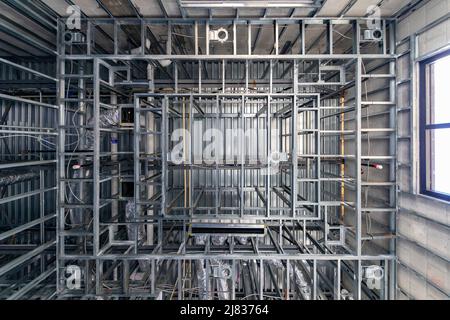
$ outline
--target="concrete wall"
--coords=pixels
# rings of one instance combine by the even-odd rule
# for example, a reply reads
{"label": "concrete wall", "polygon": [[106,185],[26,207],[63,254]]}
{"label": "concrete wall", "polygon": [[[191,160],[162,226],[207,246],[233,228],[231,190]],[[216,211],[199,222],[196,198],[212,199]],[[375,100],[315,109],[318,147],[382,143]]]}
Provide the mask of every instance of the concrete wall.
{"label": "concrete wall", "polygon": [[[410,78],[410,70],[413,69],[412,82],[400,85],[398,89],[398,108],[404,110],[399,112],[398,121],[398,130],[400,138],[398,144],[399,178],[400,183],[399,204],[399,209],[397,221],[398,233],[397,249],[398,261],[398,269],[397,278],[399,299],[448,299],[450,295],[450,203],[420,195],[418,189],[419,155],[418,124],[419,104],[418,106],[417,60],[440,49],[444,48],[450,44],[450,20],[447,19],[428,30],[421,32],[427,26],[431,25],[450,12],[450,0],[432,0],[399,22],[397,26],[397,42],[416,34],[417,44],[414,65],[408,53],[399,59],[398,76],[399,81]],[[398,47],[398,53],[407,51],[410,47],[408,41]]]}

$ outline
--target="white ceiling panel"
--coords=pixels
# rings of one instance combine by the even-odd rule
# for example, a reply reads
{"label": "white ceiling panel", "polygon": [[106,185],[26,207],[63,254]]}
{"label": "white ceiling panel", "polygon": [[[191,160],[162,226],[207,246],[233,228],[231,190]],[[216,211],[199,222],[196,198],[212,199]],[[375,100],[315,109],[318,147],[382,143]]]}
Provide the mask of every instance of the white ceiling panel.
{"label": "white ceiling panel", "polygon": [[[155,0],[132,0],[132,1],[134,5],[144,17],[164,17],[164,15],[157,1]],[[163,4],[166,1],[162,1]]]}
{"label": "white ceiling panel", "polygon": [[196,9],[190,8],[188,9],[186,9],[186,14],[187,12],[188,17],[209,17],[209,10],[207,9],[202,9],[194,8]]}
{"label": "white ceiling panel", "polygon": [[240,8],[239,11],[239,16],[242,17],[256,17],[254,16],[260,17],[264,15],[264,9],[258,9]]}
{"label": "white ceiling panel", "polygon": [[381,10],[382,16],[391,16],[396,13],[400,10],[408,5],[411,1],[409,0],[402,0],[392,1],[393,0],[384,2],[382,6],[381,5]]}
{"label": "white ceiling panel", "polygon": [[0,40],[8,44],[9,45],[10,43],[13,47],[21,49],[22,50],[18,52],[24,51],[24,52],[29,53],[33,55],[40,55],[44,54],[43,52],[28,44],[27,43],[20,40],[15,37],[8,34],[0,31]]}
{"label": "white ceiling panel", "polygon": [[166,0],[162,1],[167,12],[170,17],[181,17],[181,13],[180,9],[176,0]]}
{"label": "white ceiling panel", "polygon": [[66,1],[64,0],[43,0],[41,1],[53,10],[59,15],[62,16],[68,16],[67,11],[68,5]]}
{"label": "white ceiling panel", "polygon": [[[143,15],[147,17],[164,17],[163,13],[158,3],[158,0],[131,0]],[[318,12],[317,16],[322,17],[336,17],[346,6],[352,0],[328,0],[320,11]],[[83,12],[87,15],[93,17],[108,16],[95,0],[72,0],[75,4],[80,6]],[[349,11],[344,15],[354,17],[366,15],[368,8],[372,5],[378,4],[380,0],[358,0]],[[405,0],[386,0],[382,3],[381,10],[382,16],[391,16],[409,3],[411,1]],[[68,5],[65,0],[41,0],[61,16],[67,16],[66,12]],[[180,17],[181,15],[177,0],[161,0],[167,13],[171,17]],[[240,8],[239,13],[240,17],[260,17],[264,15],[265,9],[257,8]],[[288,17],[292,8],[271,8],[267,10],[267,17]],[[185,10],[189,17],[209,17],[208,9],[190,8]],[[216,8],[214,11],[214,16],[219,17],[229,17],[235,15],[235,10],[228,8]],[[308,9],[298,8],[295,12],[294,17],[304,17],[309,15],[312,10]]]}
{"label": "white ceiling panel", "polygon": [[224,8],[222,9],[212,9],[213,17],[234,17],[236,14],[236,10],[232,8]]}
{"label": "white ceiling panel", "polygon": [[[380,1],[376,0],[358,0],[352,8],[348,12],[345,16],[365,16],[370,6],[376,5]],[[385,0],[382,4],[381,8],[380,8],[382,16],[391,16],[411,1],[399,0]]]}
{"label": "white ceiling panel", "polygon": [[370,7],[377,4],[379,0],[358,0],[352,7],[345,15],[345,16],[358,17],[362,17],[366,16],[368,12]]}
{"label": "white ceiling panel", "polygon": [[272,9],[268,9],[268,17],[288,17],[292,9],[290,8],[280,8],[274,9],[270,8]]}
{"label": "white ceiling panel", "polygon": [[338,15],[349,2],[349,0],[328,0],[323,7],[318,13],[317,16],[326,17],[334,17],[338,16]]}
{"label": "white ceiling panel", "polygon": [[315,10],[316,9],[306,8],[297,8],[294,13],[294,16],[292,17],[309,17]]}
{"label": "white ceiling panel", "polygon": [[95,0],[71,0],[74,4],[79,6],[84,14],[89,17],[108,17],[108,15],[98,4]]}
{"label": "white ceiling panel", "polygon": [[[95,0],[71,0],[74,4],[79,6],[81,10],[86,16],[91,17],[108,17],[107,13],[101,8]],[[61,16],[66,17],[68,16],[67,11],[69,4],[64,0],[41,0],[48,6]]]}

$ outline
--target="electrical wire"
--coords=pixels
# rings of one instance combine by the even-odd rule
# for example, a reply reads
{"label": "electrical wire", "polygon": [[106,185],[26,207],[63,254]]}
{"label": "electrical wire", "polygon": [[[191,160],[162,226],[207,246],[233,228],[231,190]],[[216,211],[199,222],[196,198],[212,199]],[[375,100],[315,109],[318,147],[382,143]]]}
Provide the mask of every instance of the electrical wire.
{"label": "electrical wire", "polygon": [[[241,300],[245,300],[251,297],[255,296],[260,297],[260,294],[251,294],[249,295],[248,295],[242,298]],[[272,296],[267,295],[263,295],[263,297],[279,300],[283,300],[283,298]]]}
{"label": "electrical wire", "polygon": [[[367,234],[371,234],[372,224],[370,213],[371,212],[366,212],[366,232]],[[370,186],[366,186],[365,190],[364,191],[364,202],[365,202],[364,206],[368,208]],[[367,161],[366,178],[367,182],[371,181],[370,180],[370,164],[371,162],[369,157]],[[367,134],[368,152],[368,156],[372,155],[371,154],[371,144],[370,133],[368,130]],[[369,108],[366,108],[366,121],[367,129],[370,129],[370,123]],[[367,82],[364,82],[365,92],[366,101],[370,100],[369,99],[368,89]],[[367,73],[366,68],[364,62],[362,62],[362,66],[365,74]]]}
{"label": "electrical wire", "polygon": [[[172,34],[175,35],[182,37],[189,38],[195,38],[195,36],[191,35],[174,32],[172,30]],[[273,26],[261,26],[263,25],[256,27],[259,29],[267,29],[274,30]],[[279,28],[282,28],[289,27],[289,25],[283,25],[281,24],[280,23]],[[204,39],[207,37],[201,36],[196,37],[199,39]],[[229,32],[229,28],[225,28],[228,32]],[[229,42],[233,42],[231,41],[226,41]]]}
{"label": "electrical wire", "polygon": [[335,32],[341,36],[342,37],[346,39],[352,40],[352,38],[347,36],[336,30],[333,31]]}
{"label": "electrical wire", "polygon": [[[55,150],[54,148],[58,145],[54,142],[52,142],[46,139],[42,138],[42,136],[35,136],[24,134],[18,134],[16,135],[0,136],[0,139],[13,138],[21,137],[25,137],[34,139],[38,140],[38,142],[43,146],[52,149],[52,151],[56,151]],[[74,145],[76,143],[72,143],[67,145],[66,146]]]}
{"label": "electrical wire", "polygon": [[44,139],[40,136],[39,137],[30,135],[22,134],[18,134],[20,135],[15,135],[1,136],[0,139],[12,138],[25,137],[35,139],[43,146],[49,148],[56,147],[56,144],[48,140]]}
{"label": "electrical wire", "polygon": [[[73,158],[73,153],[75,153],[78,148],[80,144],[81,139],[78,128],[77,127],[75,123],[75,118],[78,113],[81,109],[81,105],[80,105],[72,117],[72,123],[74,126],[77,133],[78,138],[75,144],[75,147],[69,159],[66,171],[66,176],[69,177],[70,175],[70,165]],[[69,190],[73,197],[81,203],[84,204],[84,202],[76,195],[75,194],[71,186],[71,185],[70,181],[67,185]],[[66,100],[69,96],[70,84],[71,79],[69,76],[68,84],[66,92]],[[71,60],[70,65],[70,74],[73,74],[73,60]],[[67,196],[67,190],[65,190],[65,197],[68,202],[70,200]],[[73,49],[71,45],[71,53]]]}

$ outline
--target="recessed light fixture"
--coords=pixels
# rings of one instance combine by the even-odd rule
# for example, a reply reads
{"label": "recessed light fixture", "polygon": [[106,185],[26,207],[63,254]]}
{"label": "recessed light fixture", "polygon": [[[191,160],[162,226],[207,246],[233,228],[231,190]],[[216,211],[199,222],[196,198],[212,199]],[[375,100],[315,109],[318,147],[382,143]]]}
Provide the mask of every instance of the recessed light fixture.
{"label": "recessed light fixture", "polygon": [[315,8],[319,7],[317,1],[313,0],[304,0],[280,1],[274,0],[270,1],[242,0],[236,1],[230,0],[226,1],[204,0],[185,0],[180,2],[181,6],[187,8]]}

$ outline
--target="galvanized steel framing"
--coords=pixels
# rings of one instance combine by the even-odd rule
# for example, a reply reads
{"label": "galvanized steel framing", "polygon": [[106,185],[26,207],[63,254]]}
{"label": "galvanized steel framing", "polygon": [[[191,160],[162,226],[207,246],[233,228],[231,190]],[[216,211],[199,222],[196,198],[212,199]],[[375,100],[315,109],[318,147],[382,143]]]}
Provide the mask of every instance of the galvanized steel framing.
{"label": "galvanized steel framing", "polygon": [[[193,263],[205,262],[207,278],[212,279],[210,261],[225,261],[231,265],[230,293],[232,298],[241,298],[249,292],[262,300],[277,293],[281,299],[303,298],[291,270],[302,269],[310,280],[312,299],[340,299],[343,289],[353,283],[353,298],[392,299],[395,295],[395,262],[396,164],[395,29],[393,20],[383,21],[383,40],[374,52],[363,52],[360,26],[366,19],[337,19],[319,18],[298,20],[288,19],[229,20],[159,19],[104,19],[86,20],[86,52],[68,53],[64,40],[65,27],[63,19],[59,24],[59,119],[58,288],[61,297],[135,297],[158,298],[158,285],[170,283],[173,296],[176,291],[178,299],[188,299],[186,277],[195,278],[190,271]],[[240,201],[235,214],[220,216],[220,198],[226,188],[218,183],[223,168],[215,164],[216,176],[211,190],[190,186],[188,206],[175,204],[185,191],[179,186],[169,187],[169,175],[182,168],[192,174],[200,168],[192,166],[175,167],[168,161],[170,122],[181,114],[169,109],[173,103],[183,101],[183,111],[193,120],[195,115],[209,117],[199,111],[198,101],[209,100],[219,110],[222,100],[233,99],[243,109],[236,115],[244,126],[244,111],[249,101],[258,98],[259,111],[248,116],[266,119],[265,145],[270,146],[269,126],[271,122],[284,117],[292,124],[286,134],[291,136],[288,150],[291,157],[286,165],[292,172],[290,178],[291,190],[284,184],[284,191],[274,188],[271,196],[272,176],[267,175],[264,188],[259,184],[245,187],[246,159],[242,158],[231,168],[240,172],[237,190]],[[100,128],[100,111],[114,107],[113,102],[120,86],[115,80],[115,73],[129,67],[128,62],[146,61],[158,70],[163,59],[172,61],[175,78],[167,81],[173,93],[155,93],[156,78],[149,79],[148,92],[130,95],[126,104],[134,106],[133,151],[115,152],[101,145],[101,137],[117,131]],[[195,244],[189,230],[191,222],[246,223],[250,221],[266,224],[267,235],[261,240],[252,239],[250,245],[236,244],[234,236],[228,236],[228,244],[214,245],[210,235],[203,246]],[[133,155],[133,175],[135,208],[137,215],[133,221],[119,221],[111,207],[124,199],[110,191],[112,181],[122,180],[120,168],[108,177],[101,177],[102,158],[110,159],[120,154]],[[66,152],[66,134],[73,129],[66,118],[66,112],[72,103],[92,107],[94,145],[92,151]],[[66,170],[74,156],[92,161],[92,204],[69,203],[65,196],[70,178]],[[303,83],[299,81],[299,64],[305,62],[313,63],[332,62],[340,75],[352,74],[352,80],[344,81]],[[306,177],[303,182],[316,184],[315,201],[304,201],[298,195],[299,159],[315,158],[316,177]],[[266,54],[252,54],[251,26],[262,24],[274,27],[274,51]],[[210,50],[209,27],[218,25],[231,26],[233,34],[232,51],[214,55]],[[303,112],[316,114],[314,128],[302,130],[312,132],[315,152],[303,155],[295,142],[300,132],[298,116]],[[141,30],[141,53],[120,53],[118,41],[118,27],[129,24]],[[169,38],[166,51],[158,54],[147,52],[145,35],[150,24],[166,25]],[[185,55],[172,52],[172,30],[175,25],[192,27],[195,51]],[[94,52],[92,31],[95,24],[111,24],[114,29],[113,53]],[[304,46],[309,25],[324,25],[327,29],[327,51],[320,54],[310,54]],[[300,52],[283,55],[279,49],[279,25],[296,25],[299,29]],[[249,65],[258,61],[269,67],[269,87],[260,93],[250,93]],[[92,209],[92,226],[85,230],[67,229],[66,211],[80,207]],[[245,70],[244,87],[237,93],[227,91],[226,64],[242,60]],[[351,25],[355,35],[351,52],[338,53],[333,37],[333,27],[343,24]],[[282,93],[274,92],[274,72],[282,60],[293,65],[292,88]],[[223,74],[216,81],[222,85],[222,92],[211,93],[202,82],[203,65],[214,62],[222,64]],[[323,163],[329,158],[353,161],[350,177],[322,177]],[[179,72],[187,60],[198,64],[198,76],[190,93],[179,93]],[[365,128],[363,110],[368,113],[372,106],[386,107],[389,118],[389,128]],[[379,235],[363,234],[363,223],[372,214],[388,213],[389,219],[388,233]],[[65,288],[65,267],[72,264],[80,265],[84,270],[84,287],[76,292]],[[370,264],[379,264],[385,272],[383,287],[376,292],[369,289],[364,280],[364,268]],[[390,142],[389,150],[382,154],[372,155],[363,153],[364,141],[372,134],[384,134]],[[329,182],[343,182],[352,185],[352,200],[341,201],[337,187],[333,200],[324,200],[322,186]],[[354,155],[332,154],[333,146],[322,135],[353,136]],[[372,160],[389,166],[388,178],[376,181],[363,181],[362,171]],[[371,94],[363,89],[364,83],[373,79],[385,79],[388,83],[387,98],[383,100],[367,100]],[[353,225],[329,225],[330,207],[339,209],[342,205],[353,214]],[[390,196],[376,206],[364,205],[363,192],[367,188],[385,188]],[[243,25],[248,27],[247,54],[238,54],[236,25]],[[354,129],[342,132],[331,119],[322,129],[322,117],[329,118],[333,115],[354,121]],[[83,84],[81,96],[70,99],[66,96],[66,80],[70,77]],[[388,249],[372,255],[364,250],[363,243],[382,239],[389,242]],[[142,147],[141,141],[151,136],[158,142],[158,155],[150,157]],[[205,209],[209,214],[199,214],[197,205],[206,192],[214,193],[214,203]],[[353,92],[353,106],[340,106],[336,98],[344,88]],[[73,63],[90,66],[92,74],[70,74],[67,65]],[[256,199],[262,199],[263,206],[249,208],[242,201],[247,190]],[[159,122],[156,128],[143,130],[141,123],[148,124],[145,113],[156,113]],[[116,239],[120,225],[134,229],[134,239]],[[371,72],[364,65],[374,61],[389,67],[386,73]],[[138,238],[140,226],[157,234],[152,241],[142,241]],[[247,270],[256,287],[251,290],[244,280],[234,281],[238,274]],[[199,25],[205,26],[206,51],[201,54],[199,50]],[[291,104],[274,112],[272,102],[279,98],[290,99]],[[161,194],[142,192],[145,181],[155,183]],[[315,207],[316,217],[301,216],[297,210]],[[86,99],[86,78],[91,78],[92,99]],[[218,112],[210,118],[219,126],[223,120],[222,113]],[[274,271],[270,261],[280,261],[285,269]],[[298,105],[298,99],[312,98],[310,104]],[[264,211],[264,215],[251,215],[251,209]],[[101,68],[108,70],[109,78],[105,82]],[[271,200],[275,198],[285,206],[275,207]],[[214,281],[208,280],[208,291],[213,292]],[[353,237],[351,246],[340,236]],[[338,242],[330,233],[339,230]],[[306,87],[311,87],[311,93],[299,92]],[[332,87],[331,92],[319,92],[325,87]],[[118,128],[117,132],[130,131],[130,128]],[[72,236],[78,244],[65,241]],[[109,186],[105,196],[103,183]],[[109,104],[102,97],[109,94]],[[288,213],[272,215],[272,211]],[[147,175],[140,174],[143,166]],[[80,243],[89,248],[80,249]],[[137,279],[137,272],[144,278]],[[172,210],[181,212],[171,215]],[[270,164],[263,168],[271,170]]]}

